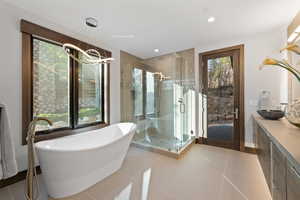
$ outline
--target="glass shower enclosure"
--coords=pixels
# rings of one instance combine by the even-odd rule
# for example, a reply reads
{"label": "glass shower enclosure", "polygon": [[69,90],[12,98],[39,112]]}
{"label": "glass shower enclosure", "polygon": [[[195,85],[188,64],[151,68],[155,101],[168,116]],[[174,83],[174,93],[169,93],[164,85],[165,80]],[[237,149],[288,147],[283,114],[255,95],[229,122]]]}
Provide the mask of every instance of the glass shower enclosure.
{"label": "glass shower enclosure", "polygon": [[130,92],[129,97],[126,102],[122,102],[123,106],[132,107],[132,112],[131,120],[137,124],[137,131],[134,137],[133,142],[140,145],[161,149],[172,152],[178,153],[188,144],[194,139],[195,131],[195,96],[194,49],[162,56],[143,60],[142,63],[134,64],[129,72],[123,72],[122,76],[127,73],[127,79],[131,76],[129,83],[131,87],[126,87]]}

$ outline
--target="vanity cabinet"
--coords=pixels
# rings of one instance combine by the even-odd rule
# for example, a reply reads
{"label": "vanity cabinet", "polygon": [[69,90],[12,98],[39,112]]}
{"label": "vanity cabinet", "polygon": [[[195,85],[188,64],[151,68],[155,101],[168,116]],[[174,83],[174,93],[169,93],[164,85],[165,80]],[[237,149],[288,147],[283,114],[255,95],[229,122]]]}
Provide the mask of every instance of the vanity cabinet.
{"label": "vanity cabinet", "polygon": [[286,159],[285,157],[278,147],[273,143],[272,142],[271,154],[272,159],[271,163],[272,173],[272,194],[273,200],[286,200]]}
{"label": "vanity cabinet", "polygon": [[299,155],[300,149],[300,130],[285,124],[284,121],[280,121],[264,120],[258,116],[254,116],[255,121],[254,127],[257,152],[258,158],[271,194],[273,200],[300,200],[300,161],[298,156],[292,156],[295,155]]}
{"label": "vanity cabinet", "polygon": [[299,200],[300,198],[300,172],[296,170],[296,168],[290,163],[288,163],[287,166],[287,200]]}
{"label": "vanity cabinet", "polygon": [[257,146],[258,158],[264,174],[266,180],[269,188],[271,191],[271,159],[270,146],[271,142],[270,140],[263,130],[263,129],[258,126],[257,129]]}

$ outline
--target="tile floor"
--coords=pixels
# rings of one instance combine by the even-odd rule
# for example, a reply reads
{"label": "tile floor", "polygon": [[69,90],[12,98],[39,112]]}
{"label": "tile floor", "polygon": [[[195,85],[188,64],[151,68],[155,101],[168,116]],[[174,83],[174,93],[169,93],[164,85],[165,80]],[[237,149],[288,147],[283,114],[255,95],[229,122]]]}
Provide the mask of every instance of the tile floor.
{"label": "tile floor", "polygon": [[[159,154],[145,151],[137,148],[131,147],[122,168],[116,173],[85,191],[77,195],[62,200],[203,200],[270,200],[271,198],[266,184],[256,155],[248,154],[226,149],[203,145],[196,144],[179,160],[174,159]],[[24,186],[22,181],[14,185],[0,189],[0,200],[23,200],[22,192]],[[47,200],[45,188],[42,185],[41,192],[42,194],[40,200]]]}

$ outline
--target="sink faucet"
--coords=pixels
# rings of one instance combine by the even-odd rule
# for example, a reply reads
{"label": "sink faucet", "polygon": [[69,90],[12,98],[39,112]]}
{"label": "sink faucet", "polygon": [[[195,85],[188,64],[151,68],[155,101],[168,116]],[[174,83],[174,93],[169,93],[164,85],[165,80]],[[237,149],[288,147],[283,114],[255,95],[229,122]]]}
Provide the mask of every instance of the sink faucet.
{"label": "sink faucet", "polygon": [[[35,117],[30,123],[28,129],[27,136],[26,141],[27,139],[28,157],[28,167],[26,179],[26,189],[25,194],[26,200],[35,200],[38,198],[39,192],[39,187],[37,178],[37,174],[35,166],[35,151],[34,146],[35,134],[35,130],[37,122],[41,121],[45,121],[51,126],[53,125],[51,121],[46,118],[40,117]],[[35,182],[37,187],[36,188],[35,193],[33,189],[34,187],[34,180]]]}

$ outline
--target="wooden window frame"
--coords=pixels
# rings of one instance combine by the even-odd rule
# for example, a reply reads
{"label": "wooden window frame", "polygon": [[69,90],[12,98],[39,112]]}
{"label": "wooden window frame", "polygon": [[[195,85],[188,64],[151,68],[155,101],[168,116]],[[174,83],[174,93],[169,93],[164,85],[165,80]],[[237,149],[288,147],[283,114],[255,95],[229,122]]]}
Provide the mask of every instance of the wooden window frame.
{"label": "wooden window frame", "polygon": [[[110,57],[112,56],[111,52],[89,44],[57,32],[22,19],[20,23],[20,28],[22,35],[22,144],[26,145],[27,130],[29,124],[33,118],[33,45],[33,38],[60,45],[67,43],[71,43],[85,50],[90,49],[94,49],[98,51],[103,55]],[[107,63],[107,67],[101,66],[103,71],[101,78],[103,82],[101,86],[101,90],[104,95],[102,95],[102,122],[98,122],[82,125],[78,125],[77,117],[78,115],[78,72],[79,64],[71,58],[70,60],[70,101],[71,127],[63,128],[52,130],[37,132],[36,141],[38,141],[76,134],[86,131],[102,128],[108,126],[110,123],[110,97],[110,67]]]}

